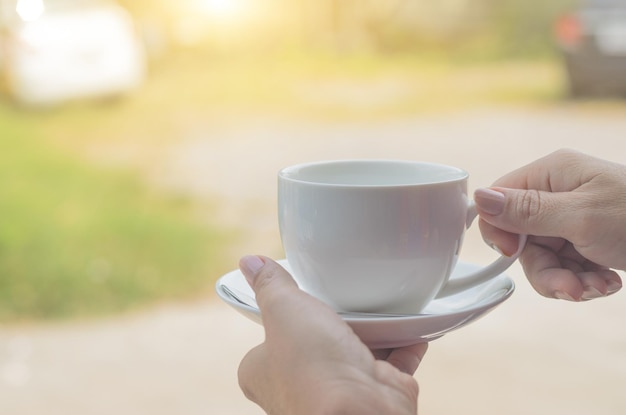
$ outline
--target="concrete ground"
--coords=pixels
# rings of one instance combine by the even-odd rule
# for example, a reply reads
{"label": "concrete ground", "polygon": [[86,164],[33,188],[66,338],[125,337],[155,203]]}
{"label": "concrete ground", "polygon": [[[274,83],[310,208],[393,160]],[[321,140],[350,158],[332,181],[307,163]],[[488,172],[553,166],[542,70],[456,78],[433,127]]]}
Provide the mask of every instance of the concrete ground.
{"label": "concrete ground", "polygon": [[[275,173],[280,167],[305,161],[345,158],[399,158],[439,162],[459,166],[470,172],[470,188],[487,185],[506,172],[561,147],[572,147],[613,161],[626,162],[626,109],[565,106],[547,109],[484,109],[461,113],[381,121],[325,123],[262,117],[205,133],[202,124],[189,131],[189,135],[163,153],[159,167],[145,172],[153,183],[203,198],[220,200],[211,220],[218,220],[225,226],[244,229],[249,238],[233,252],[233,269],[238,255],[260,253],[277,257],[281,255],[275,216]],[[239,392],[236,379],[237,364],[248,349],[262,341],[263,330],[211,296],[202,302],[164,305],[132,315],[116,316],[103,320],[21,326],[0,326],[0,415],[130,415],[259,414],[263,413]],[[480,414],[623,415],[626,411],[626,292],[581,304],[545,299],[533,292],[516,263],[509,272],[518,285],[513,297],[483,319],[433,342],[417,376],[421,387],[420,414]],[[477,229],[469,230],[461,259],[483,264],[496,256],[482,242]]]}

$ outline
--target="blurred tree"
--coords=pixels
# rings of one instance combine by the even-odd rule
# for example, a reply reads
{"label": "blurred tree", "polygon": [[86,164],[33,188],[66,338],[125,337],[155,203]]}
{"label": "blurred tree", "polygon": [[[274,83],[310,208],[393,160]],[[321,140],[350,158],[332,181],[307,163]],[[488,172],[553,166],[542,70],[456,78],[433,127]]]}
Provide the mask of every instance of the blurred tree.
{"label": "blurred tree", "polygon": [[311,45],[325,45],[341,51],[366,49],[385,52],[401,50],[413,50],[430,45],[439,45],[462,41],[467,35],[475,32],[485,24],[484,19],[487,14],[484,8],[485,4],[475,0],[441,0],[437,2],[422,0],[391,0],[383,2],[376,0],[300,0],[300,5],[306,42]]}
{"label": "blurred tree", "polygon": [[[250,49],[272,45],[281,50],[280,44],[317,49],[328,49],[344,53],[363,51],[375,52],[416,51],[427,49],[446,51],[480,50],[495,56],[540,53],[551,48],[551,25],[556,13],[577,0],[437,0],[247,0],[246,4],[262,11],[263,16],[257,16],[258,21],[265,20],[264,24],[255,23],[256,27],[239,27],[241,31],[255,32],[246,40]],[[215,29],[215,20],[192,13],[203,0],[182,0],[176,3],[163,0],[120,0],[137,18],[144,33],[156,38],[159,31],[174,44],[181,29],[195,26],[195,31],[204,31],[204,36],[196,34],[207,46],[228,50],[229,46],[219,45],[225,41]]]}
{"label": "blurred tree", "polygon": [[549,1],[535,0],[478,0],[484,3],[484,9],[489,12],[488,20],[489,24],[484,30],[499,38],[498,46],[502,53],[509,55],[524,55],[542,53],[551,48],[552,42],[552,24],[557,15],[564,10],[573,6],[578,0],[553,0]]}

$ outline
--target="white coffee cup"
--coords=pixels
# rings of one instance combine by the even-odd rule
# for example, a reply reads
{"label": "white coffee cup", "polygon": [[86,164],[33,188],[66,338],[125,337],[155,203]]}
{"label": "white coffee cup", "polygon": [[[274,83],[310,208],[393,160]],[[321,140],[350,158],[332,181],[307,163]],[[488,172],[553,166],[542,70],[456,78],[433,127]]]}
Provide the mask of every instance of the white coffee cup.
{"label": "white coffee cup", "polygon": [[520,249],[511,257],[502,256],[491,264],[468,275],[448,281],[459,255],[465,231],[477,215],[474,203],[467,196],[468,173],[456,167],[423,162],[392,160],[341,160],[310,163],[283,168],[278,175],[278,205],[280,233],[286,256],[298,284],[302,289],[339,310],[358,311],[416,313],[423,309],[433,298],[454,294],[499,275],[516,260],[525,243],[525,236],[520,237]]}

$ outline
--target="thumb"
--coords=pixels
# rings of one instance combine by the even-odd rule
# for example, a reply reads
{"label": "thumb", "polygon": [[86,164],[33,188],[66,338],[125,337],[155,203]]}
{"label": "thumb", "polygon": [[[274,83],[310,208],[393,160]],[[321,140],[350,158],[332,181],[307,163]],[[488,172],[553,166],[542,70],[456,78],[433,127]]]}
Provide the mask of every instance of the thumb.
{"label": "thumb", "polygon": [[239,266],[247,281],[255,293],[256,298],[259,308],[262,313],[271,313],[277,305],[290,298],[290,296],[299,291],[297,285],[289,273],[277,263],[269,258],[261,256],[243,256],[239,262]]}
{"label": "thumb", "polygon": [[489,224],[507,232],[540,236],[565,237],[563,233],[567,228],[566,223],[572,210],[572,199],[564,196],[572,193],[555,193],[535,190],[513,189],[495,187],[476,189],[474,196],[476,206],[481,218]]}
{"label": "thumb", "polygon": [[300,289],[290,274],[281,265],[267,257],[259,256],[246,256],[240,259],[239,265],[242,272],[255,293],[261,316],[266,333],[266,338],[271,338],[285,336],[304,336],[304,331],[324,320],[319,316],[328,315],[325,320],[340,319],[337,314],[318,300],[312,297]]}

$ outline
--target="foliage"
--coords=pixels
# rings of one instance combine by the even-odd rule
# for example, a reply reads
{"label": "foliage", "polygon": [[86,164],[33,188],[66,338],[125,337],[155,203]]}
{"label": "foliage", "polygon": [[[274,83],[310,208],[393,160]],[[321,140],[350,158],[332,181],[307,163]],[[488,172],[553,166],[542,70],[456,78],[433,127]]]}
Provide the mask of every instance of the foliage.
{"label": "foliage", "polygon": [[539,54],[544,54],[553,50],[553,38],[552,29],[554,21],[558,15],[567,11],[573,7],[577,0],[553,0],[549,1],[533,0],[484,0],[490,13],[489,23],[484,30],[491,36],[498,39],[497,45],[500,55],[511,56],[531,56]]}
{"label": "foliage", "polygon": [[[142,0],[124,2],[142,22],[146,16],[153,23],[159,20],[163,31],[168,33],[174,45],[180,31],[195,32],[199,42],[205,42],[205,46],[219,50],[270,50],[296,47],[304,51],[325,49],[345,53],[377,52],[386,54],[412,52],[439,51],[450,56],[457,55],[483,57],[524,57],[553,53],[552,25],[556,16],[575,4],[577,0],[439,0],[390,0],[382,2],[378,0],[241,0],[237,2],[257,9],[254,14],[258,15],[255,22],[237,21],[237,16],[211,16],[209,8],[205,6],[202,12],[198,12],[200,5],[221,3],[208,0],[185,0],[173,3],[163,0],[150,2]],[[228,29],[220,33],[219,27]],[[189,41],[188,32],[184,37]]]}
{"label": "foliage", "polygon": [[119,311],[165,298],[180,298],[205,289],[213,280],[215,269],[214,259],[219,256],[219,245],[226,238],[193,218],[190,201],[170,197],[150,191],[128,172],[104,170],[86,164],[50,144],[45,134],[29,121],[37,121],[37,114],[20,114],[8,107],[1,107],[0,111],[3,121],[0,125],[0,200],[0,321],[62,317]]}

